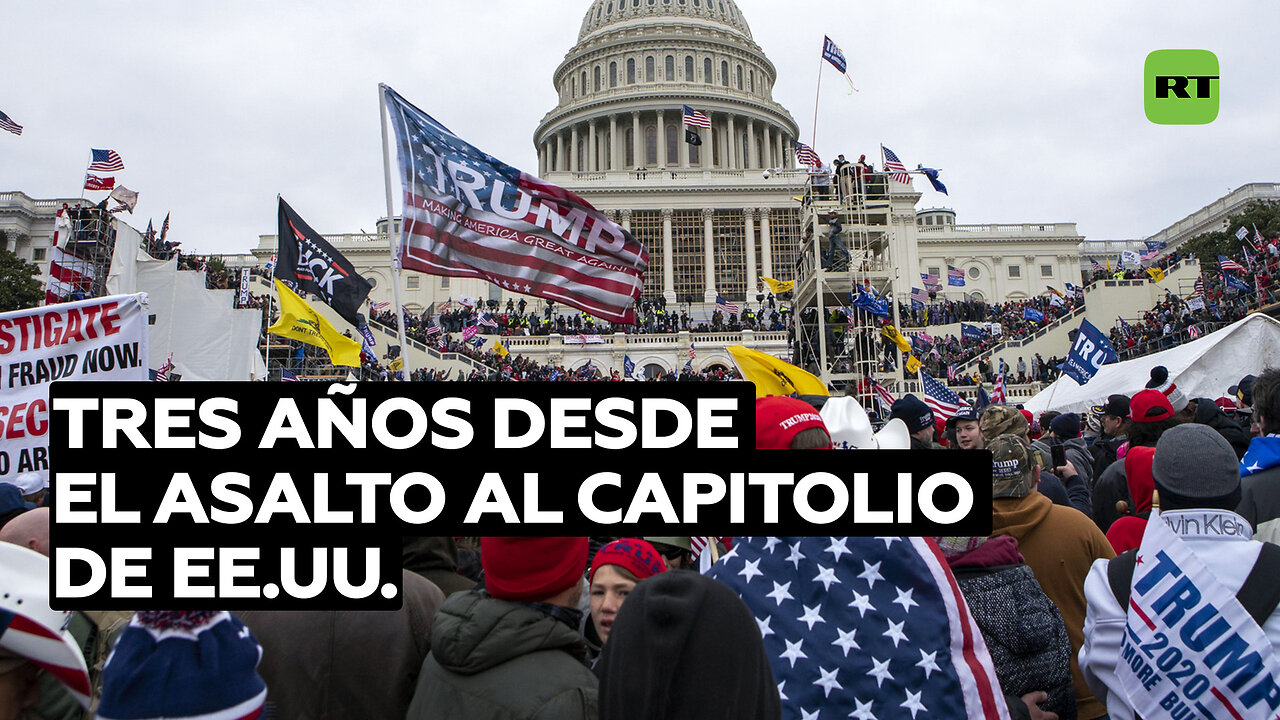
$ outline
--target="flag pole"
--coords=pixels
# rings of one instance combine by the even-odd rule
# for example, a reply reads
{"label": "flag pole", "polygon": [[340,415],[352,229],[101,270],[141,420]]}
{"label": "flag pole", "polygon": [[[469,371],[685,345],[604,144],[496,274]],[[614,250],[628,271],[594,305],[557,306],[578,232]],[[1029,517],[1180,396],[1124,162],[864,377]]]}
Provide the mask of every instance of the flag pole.
{"label": "flag pole", "polygon": [[408,360],[408,347],[405,320],[402,303],[400,281],[401,268],[396,245],[392,239],[393,221],[393,208],[392,183],[387,122],[386,95],[386,85],[380,82],[379,87],[380,118],[381,122],[387,221],[387,235],[391,260],[393,295],[401,353],[400,357],[402,364],[404,377],[408,378],[411,370]]}
{"label": "flag pole", "polygon": [[822,73],[822,64],[826,61],[820,54],[819,63],[819,72],[817,78],[815,97],[815,110],[813,128],[810,147],[816,152],[816,131],[818,120],[818,115],[821,79]]}
{"label": "flag pole", "polygon": [[[273,324],[272,314],[274,310],[274,295],[275,297],[274,275],[275,267],[278,262],[279,255],[280,239],[279,233],[277,230],[277,253],[272,257],[276,258],[276,262],[272,262],[267,280],[271,291],[267,294],[268,302],[267,324],[269,328]],[[265,358],[265,363],[268,371],[266,379],[269,383],[271,374],[270,365],[271,346],[270,333],[264,333],[267,344],[267,348]],[[281,196],[277,194],[278,213]],[[283,381],[283,370],[280,377]]]}

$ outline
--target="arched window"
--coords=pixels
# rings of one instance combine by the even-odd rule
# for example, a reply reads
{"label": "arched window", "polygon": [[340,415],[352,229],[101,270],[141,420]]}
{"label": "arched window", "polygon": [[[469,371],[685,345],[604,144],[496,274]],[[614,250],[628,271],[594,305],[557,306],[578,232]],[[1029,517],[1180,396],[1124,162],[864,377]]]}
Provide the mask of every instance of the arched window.
{"label": "arched window", "polygon": [[634,128],[627,128],[625,132],[625,166],[632,167],[636,166],[634,148]]}
{"label": "arched window", "polygon": [[636,73],[635,60],[631,58],[627,60],[627,84],[633,84],[636,82]]}
{"label": "arched window", "polygon": [[594,91],[598,93],[601,89],[601,70],[599,66],[597,66],[593,69],[594,79]]}
{"label": "arched window", "polygon": [[654,82],[655,78],[655,61],[653,56],[649,56],[645,58],[645,81],[649,83]]}
{"label": "arched window", "polygon": [[[690,145],[688,149],[690,164],[695,166],[699,164],[701,147],[696,145]],[[707,138],[709,142],[709,134]]]}
{"label": "arched window", "polygon": [[686,56],[684,67],[684,81],[688,83],[694,81],[694,61],[692,56]]}
{"label": "arched window", "polygon": [[571,78],[570,87],[570,98],[576,97],[576,91],[577,85],[576,78]]}
{"label": "arched window", "polygon": [[[741,65],[736,65],[736,85],[738,90],[743,90],[743,74]],[[585,78],[584,83],[585,85]]]}
{"label": "arched window", "polygon": [[653,167],[658,164],[657,155],[657,133],[656,126],[650,125],[645,127],[645,167]]}
{"label": "arched window", "polygon": [[754,70],[748,70],[748,92],[753,93],[755,92],[754,85]]}
{"label": "arched window", "polygon": [[669,166],[674,166],[678,164],[679,138],[679,130],[674,123],[666,126],[665,130],[666,138],[666,164]]}
{"label": "arched window", "polygon": [[711,84],[713,81],[712,60],[709,58],[704,58],[703,69],[704,79],[704,83]]}
{"label": "arched window", "polygon": [[700,7],[700,0],[693,0],[693,3],[695,7]]}
{"label": "arched window", "polygon": [[587,73],[584,69],[581,73],[581,78],[580,87],[585,97],[589,86],[588,83]]}
{"label": "arched window", "polygon": [[674,57],[671,55],[667,55],[665,59],[665,65],[664,69],[665,71],[664,80],[671,82],[675,80],[675,72]]}
{"label": "arched window", "polygon": [[615,60],[609,64],[609,87],[613,88],[617,86],[617,64]]}
{"label": "arched window", "polygon": [[720,70],[721,78],[721,84],[725,87],[729,87],[729,67],[727,61],[722,61]]}
{"label": "arched window", "polygon": [[739,163],[744,169],[749,167],[749,137],[744,133],[740,134],[741,144],[741,155],[739,159]]}

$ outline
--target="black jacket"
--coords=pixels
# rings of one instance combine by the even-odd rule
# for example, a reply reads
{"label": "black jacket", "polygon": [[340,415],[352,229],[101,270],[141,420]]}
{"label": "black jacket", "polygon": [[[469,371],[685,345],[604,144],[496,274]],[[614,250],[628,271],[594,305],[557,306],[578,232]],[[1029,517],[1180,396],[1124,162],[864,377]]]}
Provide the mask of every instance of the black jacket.
{"label": "black jacket", "polygon": [[1222,410],[1213,400],[1205,398],[1196,398],[1197,408],[1192,422],[1206,425],[1214,429],[1230,443],[1238,458],[1242,458],[1247,450],[1252,439],[1249,430],[1225,414]]}

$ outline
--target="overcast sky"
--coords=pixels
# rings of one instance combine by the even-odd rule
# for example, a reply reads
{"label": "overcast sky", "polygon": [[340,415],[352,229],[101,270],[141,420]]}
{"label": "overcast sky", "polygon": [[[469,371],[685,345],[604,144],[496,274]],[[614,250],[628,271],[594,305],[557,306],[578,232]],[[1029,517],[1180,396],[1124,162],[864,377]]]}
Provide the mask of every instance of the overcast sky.
{"label": "overcast sky", "polygon": [[[376,84],[384,81],[464,138],[506,162],[536,173],[532,132],[557,101],[550,77],[575,40],[589,0],[291,2],[134,0],[66,3],[53,16],[46,2],[20,0],[6,4],[5,72],[0,80],[0,109],[26,128],[21,138],[0,131],[0,190],[19,190],[37,198],[78,197],[90,147],[115,149],[126,163],[116,180],[141,194],[137,214],[125,220],[140,229],[172,212],[171,238],[202,252],[245,252],[275,228],[277,192],[321,233],[372,231],[385,206]],[[1280,55],[1274,32],[1280,25],[1280,3],[1270,0],[1029,3],[1022,0],[932,0],[868,3],[843,0],[738,0],[756,40],[778,69],[774,98],[790,111],[809,142],[822,36],[827,33],[844,49],[857,94],[828,66],[824,67],[816,149],[827,160],[839,153],[877,157],[882,142],[911,166],[940,167],[951,197],[925,190],[919,207],[951,206],[962,223],[1075,222],[1088,240],[1146,237],[1244,183],[1280,181]],[[1216,122],[1198,126],[1158,126],[1145,120],[1142,102],[1143,61],[1150,50],[1197,47],[1215,52],[1220,62],[1221,110]]]}

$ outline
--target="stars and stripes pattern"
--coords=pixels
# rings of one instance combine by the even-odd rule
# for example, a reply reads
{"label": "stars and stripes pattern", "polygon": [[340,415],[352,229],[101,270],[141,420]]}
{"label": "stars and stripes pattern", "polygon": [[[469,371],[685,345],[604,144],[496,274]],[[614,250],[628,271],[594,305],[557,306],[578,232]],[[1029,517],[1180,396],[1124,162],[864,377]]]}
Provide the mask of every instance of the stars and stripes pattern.
{"label": "stars and stripes pattern", "polygon": [[708,116],[694,109],[687,105],[683,105],[683,119],[684,125],[694,127],[709,129],[711,128],[711,122]]}
{"label": "stars and stripes pattern", "polygon": [[168,382],[170,379],[170,371],[173,369],[172,354],[166,361],[155,373],[154,381],[159,382]]}
{"label": "stars and stripes pattern", "polygon": [[1243,272],[1245,268],[1235,261],[1220,254],[1218,258],[1220,269],[1224,271],[1234,271]]}
{"label": "stars and stripes pattern", "polygon": [[947,371],[948,381],[953,383],[956,379],[956,363],[952,363],[948,365]]}
{"label": "stars and stripes pattern", "polygon": [[914,301],[926,304],[930,302],[930,298],[926,289],[912,287],[911,292],[911,299]]}
{"label": "stars and stripes pattern", "polygon": [[932,409],[936,416],[944,420],[948,419],[955,414],[960,407],[968,404],[957,394],[949,389],[943,384],[922,370],[919,374],[922,387],[923,401]]}
{"label": "stars and stripes pattern", "polygon": [[700,537],[689,537],[692,558],[696,560],[707,547],[713,542],[718,542],[727,548],[732,545],[732,536],[704,536]]}
{"label": "stars and stripes pattern", "polygon": [[1105,269],[1103,265],[1099,263],[1096,259],[1090,257],[1090,260],[1093,270],[1098,271],[1104,271]]}
{"label": "stars and stripes pattern", "polygon": [[872,389],[877,400],[882,405],[882,414],[887,416],[896,400],[893,396],[884,386],[874,379],[871,379]]}
{"label": "stars and stripes pattern", "polygon": [[931,273],[921,273],[922,281],[926,287],[940,287],[940,279],[939,275]]}
{"label": "stars and stripes pattern", "polygon": [[1003,372],[996,375],[992,392],[990,396],[990,401],[995,404],[1003,404],[1007,403],[1007,398],[1005,386],[1005,375]]}
{"label": "stars and stripes pattern", "polygon": [[15,122],[8,116],[4,112],[0,111],[0,129],[8,131],[16,135],[21,135],[23,128]]}
{"label": "stars and stripes pattern", "polygon": [[388,301],[372,302],[371,300],[370,304],[370,308],[375,311],[384,309],[385,308],[392,304]]}
{"label": "stars and stripes pattern", "polygon": [[1194,286],[1194,291],[1198,294],[1203,295],[1205,291],[1204,282],[1202,276],[1197,276]]}
{"label": "stars and stripes pattern", "polygon": [[904,720],[952,720],[1009,717],[987,645],[933,539],[892,537],[752,537],[735,539],[735,546],[708,574],[736,591],[755,617],[787,717],[808,720]]}
{"label": "stars and stripes pattern", "polygon": [[806,144],[797,141],[795,144],[796,160],[798,164],[810,167],[821,167],[821,160],[814,150]]}
{"label": "stars and stripes pattern", "polygon": [[1191,339],[1195,339],[1199,338],[1200,334],[1200,330],[1197,326],[1193,325],[1188,327],[1188,333]]}
{"label": "stars and stripes pattern", "polygon": [[1254,248],[1255,252],[1261,252],[1261,248],[1267,244],[1266,241],[1254,224],[1253,228],[1254,232],[1253,239],[1254,237]]}
{"label": "stars and stripes pattern", "polygon": [[[647,249],[627,231],[580,196],[513,167],[471,145],[393,91],[384,87],[387,107],[397,147],[399,176],[404,194],[399,256],[403,268],[435,275],[482,279],[512,291],[563,303],[615,323],[635,324],[635,304],[641,293],[649,260]],[[459,176],[470,177],[465,193],[459,186]]]}
{"label": "stars and stripes pattern", "polygon": [[430,337],[443,331],[439,325],[432,325],[426,329],[425,334],[426,337]]}
{"label": "stars and stripes pattern", "polygon": [[689,362],[696,358],[696,352],[695,347],[692,342],[688,350],[688,354]]}
{"label": "stars and stripes pattern", "polygon": [[[3,639],[2,645],[4,650],[30,660],[37,666],[55,678],[80,702],[87,708],[92,691],[89,676],[82,657],[69,652],[64,640],[57,632],[23,615],[0,609],[0,635]],[[75,665],[66,664],[74,657]]]}
{"label": "stars and stripes pattern", "polygon": [[739,310],[739,306],[734,303],[727,300],[724,297],[717,295],[716,302],[716,307],[721,309],[725,312],[731,314],[738,314]]}
{"label": "stars and stripes pattern", "polygon": [[109,150],[91,149],[91,161],[87,169],[88,172],[111,172],[123,170],[124,166],[121,158],[114,150]]}
{"label": "stars and stripes pattern", "polygon": [[901,183],[908,184],[910,179],[907,170],[896,154],[893,151],[882,145],[882,151],[884,155],[884,164],[885,170],[891,173],[894,180]]}
{"label": "stars and stripes pattern", "polygon": [[948,266],[948,284],[952,286],[965,287],[965,275],[963,269]]}
{"label": "stars and stripes pattern", "polygon": [[491,318],[489,314],[484,314],[477,321],[479,325],[492,328],[498,328],[498,323]]}

